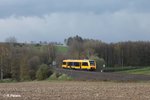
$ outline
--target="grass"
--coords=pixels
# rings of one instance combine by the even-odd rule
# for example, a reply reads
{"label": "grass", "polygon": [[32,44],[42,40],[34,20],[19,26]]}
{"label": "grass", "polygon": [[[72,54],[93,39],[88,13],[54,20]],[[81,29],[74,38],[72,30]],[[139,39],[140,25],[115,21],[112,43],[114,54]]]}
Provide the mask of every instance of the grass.
{"label": "grass", "polygon": [[63,74],[57,78],[59,79],[57,80],[71,80],[73,79],[69,76],[65,74]]}
{"label": "grass", "polygon": [[134,74],[139,74],[146,75],[150,75],[150,67],[107,67],[109,68],[104,68],[104,72],[120,72],[118,73],[122,72],[120,73]]}
{"label": "grass", "polygon": [[133,69],[132,70],[120,71],[121,72],[127,73],[130,74],[137,74],[150,75],[150,67],[144,67],[146,68]]}
{"label": "grass", "polygon": [[137,69],[137,67],[106,67],[101,69],[105,70],[103,71],[106,72],[117,72],[130,70]]}
{"label": "grass", "polygon": [[64,81],[69,80],[73,80],[71,77],[65,74],[58,73],[54,73],[47,79],[48,81],[55,80],[60,80]]}
{"label": "grass", "polygon": [[[56,51],[62,53],[66,53],[68,51],[68,47],[67,46],[59,45],[55,45]],[[40,52],[38,51],[43,52],[43,50],[47,48],[46,46],[48,45],[41,45],[35,46],[37,45],[31,45],[31,46],[33,49],[35,51]]]}
{"label": "grass", "polygon": [[64,46],[58,46],[60,45],[56,46],[56,48],[57,52],[64,53],[66,53],[68,51],[68,47]]}
{"label": "grass", "polygon": [[4,80],[0,80],[0,83],[13,83],[18,82],[16,80],[8,79],[2,79]]}

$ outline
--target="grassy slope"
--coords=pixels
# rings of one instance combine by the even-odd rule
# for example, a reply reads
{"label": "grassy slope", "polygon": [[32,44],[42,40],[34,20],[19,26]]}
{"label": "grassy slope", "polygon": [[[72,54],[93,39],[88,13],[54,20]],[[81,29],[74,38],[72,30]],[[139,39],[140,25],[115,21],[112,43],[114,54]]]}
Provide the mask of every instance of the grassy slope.
{"label": "grassy slope", "polygon": [[56,48],[57,52],[64,53],[66,53],[68,49],[66,46],[58,46],[57,44]]}
{"label": "grassy slope", "polygon": [[[56,49],[56,51],[62,53],[66,53],[68,49],[68,47],[66,46],[59,45],[55,45]],[[43,46],[39,45],[41,46],[30,46],[36,51],[41,51],[42,53],[43,49],[46,49],[46,45],[41,45]]]}
{"label": "grassy slope", "polygon": [[135,69],[123,71],[120,72],[123,72],[131,74],[137,74],[150,75],[150,67],[144,67],[146,68]]}

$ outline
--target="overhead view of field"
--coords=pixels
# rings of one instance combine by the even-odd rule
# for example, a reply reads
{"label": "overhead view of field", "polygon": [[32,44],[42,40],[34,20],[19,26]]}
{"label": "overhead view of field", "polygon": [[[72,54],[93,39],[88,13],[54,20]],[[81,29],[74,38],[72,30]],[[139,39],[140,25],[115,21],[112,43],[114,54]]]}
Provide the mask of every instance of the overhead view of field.
{"label": "overhead view of field", "polygon": [[150,98],[150,84],[149,82],[145,83],[130,83],[110,82],[99,82],[79,81],[56,81],[48,82],[44,81],[42,82],[33,82],[13,83],[4,83],[0,85],[0,100],[149,100]]}

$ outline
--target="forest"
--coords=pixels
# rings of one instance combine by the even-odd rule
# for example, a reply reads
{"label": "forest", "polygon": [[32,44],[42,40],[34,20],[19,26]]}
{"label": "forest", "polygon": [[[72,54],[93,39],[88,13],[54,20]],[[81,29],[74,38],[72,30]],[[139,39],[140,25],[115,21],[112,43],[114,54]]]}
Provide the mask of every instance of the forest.
{"label": "forest", "polygon": [[[112,68],[119,67],[136,66],[141,67],[150,66],[150,41],[130,41],[114,43],[106,43],[99,40],[90,39],[86,39],[77,35],[73,37],[70,37],[64,40],[64,45],[57,45],[53,43],[47,43],[43,44],[39,43],[33,44],[35,43],[18,43],[16,39],[14,37],[10,37],[5,41],[7,42],[1,42],[0,45],[0,74],[1,80],[6,78],[10,78],[14,80],[21,81],[30,80],[41,79],[41,80],[45,78],[50,76],[52,73],[51,68],[54,67],[61,67],[62,60],[65,59],[98,59],[102,62],[106,64],[106,67],[114,67]],[[102,66],[98,62],[96,66],[100,67]],[[41,76],[44,75],[46,76]]]}

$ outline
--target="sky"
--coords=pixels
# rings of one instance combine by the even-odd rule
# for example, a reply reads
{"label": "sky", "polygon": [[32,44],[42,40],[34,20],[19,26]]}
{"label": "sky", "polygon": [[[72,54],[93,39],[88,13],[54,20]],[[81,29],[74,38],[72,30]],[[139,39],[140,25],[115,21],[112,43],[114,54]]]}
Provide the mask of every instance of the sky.
{"label": "sky", "polygon": [[64,39],[69,37],[78,35],[84,38],[94,39],[99,40],[110,43],[110,42],[131,41],[149,41],[150,39],[150,0],[0,0],[0,41],[5,41],[9,37],[16,37],[17,41],[22,42],[36,41],[35,42],[41,41],[56,42],[62,42],[63,44]]}

